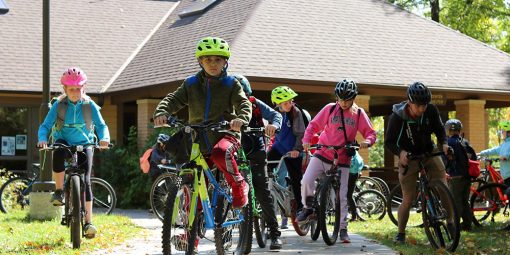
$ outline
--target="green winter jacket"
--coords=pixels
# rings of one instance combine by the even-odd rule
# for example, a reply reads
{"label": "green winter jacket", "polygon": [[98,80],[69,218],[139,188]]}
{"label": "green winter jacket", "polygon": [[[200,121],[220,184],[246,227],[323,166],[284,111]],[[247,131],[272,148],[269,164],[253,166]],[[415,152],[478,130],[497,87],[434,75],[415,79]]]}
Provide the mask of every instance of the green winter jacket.
{"label": "green winter jacket", "polygon": [[[241,119],[246,125],[250,122],[252,106],[250,102],[246,97],[241,85],[235,78],[229,77],[224,73],[219,77],[206,77],[203,70],[194,75],[187,78],[180,87],[173,92],[168,94],[158,105],[155,110],[154,117],[171,115],[188,105],[189,119],[189,124],[202,124],[218,122],[224,120],[229,121],[236,118]],[[226,134],[222,133],[213,132],[209,130],[207,133],[207,139],[203,139],[205,134],[200,134],[200,148],[203,153],[208,153],[213,146]],[[236,132],[235,138],[240,139],[240,133]]]}

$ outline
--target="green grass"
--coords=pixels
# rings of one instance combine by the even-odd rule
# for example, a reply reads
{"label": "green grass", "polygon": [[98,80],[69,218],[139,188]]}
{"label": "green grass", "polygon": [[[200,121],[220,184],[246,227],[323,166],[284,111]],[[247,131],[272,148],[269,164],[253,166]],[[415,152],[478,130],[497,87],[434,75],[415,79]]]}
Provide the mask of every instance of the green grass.
{"label": "green grass", "polygon": [[[356,222],[349,223],[349,232],[356,233],[375,240],[403,254],[481,254],[510,254],[510,233],[497,230],[505,225],[504,223],[497,223],[488,225],[481,228],[475,228],[470,232],[462,231],[458,247],[455,253],[450,253],[444,250],[434,250],[429,243],[423,228],[413,227],[406,228],[406,235],[407,241],[405,245],[395,245],[392,240],[397,234],[397,227],[386,217],[380,221]],[[411,216],[409,225],[421,223],[421,214]],[[500,213],[496,221],[501,222],[510,219],[509,217],[505,217]]]}
{"label": "green grass", "polygon": [[60,254],[64,255],[87,254],[95,250],[110,248],[120,244],[128,239],[141,233],[145,229],[135,226],[127,217],[115,215],[95,215],[93,220],[98,229],[98,233],[94,239],[82,239],[81,249],[77,250],[72,249],[72,245],[70,241],[70,231],[67,227],[60,225],[60,221],[55,220],[51,221],[46,221],[30,220],[27,215],[26,211],[18,211],[7,214],[0,213],[0,254]]}

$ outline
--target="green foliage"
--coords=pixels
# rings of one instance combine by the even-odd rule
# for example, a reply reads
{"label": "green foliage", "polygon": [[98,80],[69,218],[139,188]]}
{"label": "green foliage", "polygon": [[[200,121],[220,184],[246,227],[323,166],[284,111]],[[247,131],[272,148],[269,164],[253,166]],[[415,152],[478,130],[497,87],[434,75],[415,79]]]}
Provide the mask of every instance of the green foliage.
{"label": "green foliage", "polygon": [[100,162],[95,169],[95,174],[108,181],[114,188],[117,194],[118,200],[117,206],[123,208],[128,208],[139,207],[148,208],[149,195],[151,183],[148,175],[142,173],[139,166],[139,158],[142,153],[137,149],[137,132],[136,127],[131,127],[129,131],[127,144],[123,146],[115,146],[111,149],[98,153],[98,158]]}
{"label": "green foliage", "polygon": [[369,150],[369,159],[367,163],[371,168],[380,167],[384,167],[384,117],[380,116],[376,117],[372,117],[371,120],[373,127],[376,130],[377,134],[377,138],[376,142]]}

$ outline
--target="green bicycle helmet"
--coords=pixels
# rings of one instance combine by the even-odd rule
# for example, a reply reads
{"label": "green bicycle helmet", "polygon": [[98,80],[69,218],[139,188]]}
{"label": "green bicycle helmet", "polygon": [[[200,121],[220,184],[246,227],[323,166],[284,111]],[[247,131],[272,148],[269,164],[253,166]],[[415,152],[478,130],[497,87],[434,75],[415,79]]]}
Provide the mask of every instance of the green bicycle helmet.
{"label": "green bicycle helmet", "polygon": [[298,94],[292,90],[292,89],[287,86],[279,86],[272,90],[271,97],[272,103],[275,104],[279,104],[286,101],[290,100],[296,97]]}
{"label": "green bicycle helmet", "polygon": [[226,58],[230,58],[230,51],[228,43],[224,40],[218,37],[208,37],[201,39],[198,43],[196,49],[196,58],[198,58],[204,56],[221,56]]}
{"label": "green bicycle helmet", "polygon": [[508,120],[503,120],[505,121],[500,121],[498,125],[501,129],[507,132],[510,131],[510,121]]}

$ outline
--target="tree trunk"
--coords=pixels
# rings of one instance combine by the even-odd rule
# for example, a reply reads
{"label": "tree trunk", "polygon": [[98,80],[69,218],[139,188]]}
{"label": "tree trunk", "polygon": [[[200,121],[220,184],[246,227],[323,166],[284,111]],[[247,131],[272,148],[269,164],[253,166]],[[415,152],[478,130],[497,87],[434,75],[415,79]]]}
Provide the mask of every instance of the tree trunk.
{"label": "tree trunk", "polygon": [[439,18],[440,8],[439,4],[439,0],[430,0],[431,12],[431,18],[432,20],[437,22],[440,23]]}

